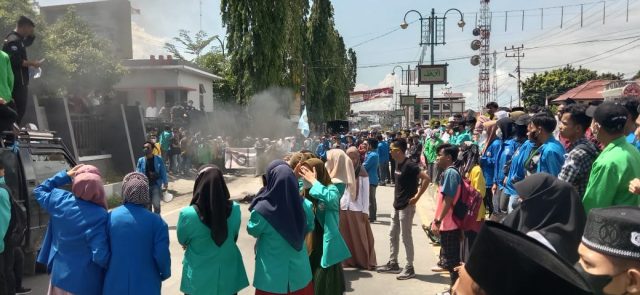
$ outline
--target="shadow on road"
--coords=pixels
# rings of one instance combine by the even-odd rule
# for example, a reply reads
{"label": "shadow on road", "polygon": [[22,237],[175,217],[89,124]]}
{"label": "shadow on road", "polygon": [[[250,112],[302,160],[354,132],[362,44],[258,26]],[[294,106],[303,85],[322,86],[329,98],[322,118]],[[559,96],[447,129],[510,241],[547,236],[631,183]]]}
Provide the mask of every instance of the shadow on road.
{"label": "shadow on road", "polygon": [[439,274],[416,274],[416,276],[414,279],[425,282],[429,283],[448,284],[452,281],[450,279],[448,276],[444,276]]}
{"label": "shadow on road", "polygon": [[346,269],[344,270],[345,280],[346,286],[345,287],[347,292],[351,292],[355,290],[352,287],[352,282],[364,278],[370,278],[374,276],[370,273],[370,272],[357,269]]}

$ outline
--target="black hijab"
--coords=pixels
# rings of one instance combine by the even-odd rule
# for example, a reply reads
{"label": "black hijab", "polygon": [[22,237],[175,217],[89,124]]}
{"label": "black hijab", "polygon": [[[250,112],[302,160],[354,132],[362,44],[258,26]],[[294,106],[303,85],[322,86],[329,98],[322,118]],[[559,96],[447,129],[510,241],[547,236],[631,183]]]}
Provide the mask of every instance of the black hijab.
{"label": "black hijab", "polygon": [[303,207],[303,198],[300,196],[298,183],[292,169],[283,160],[275,160],[268,166],[266,175],[267,185],[265,189],[261,191],[252,203],[249,210],[254,210],[260,213],[279,234],[297,251],[301,250],[304,242],[306,222],[306,216]]}
{"label": "black hijab", "polygon": [[232,207],[232,203],[230,200],[230,195],[224,179],[222,171],[215,165],[207,165],[201,169],[195,181],[193,197],[191,203],[195,208],[201,221],[211,230],[211,236],[217,246],[221,246],[226,241],[228,234],[228,229],[227,220],[231,213]]}
{"label": "black hijab", "polygon": [[506,217],[502,223],[525,234],[536,230],[554,247],[558,254],[572,263],[577,262],[578,258],[577,250],[583,233],[586,221],[586,215],[579,195],[571,185],[545,173],[538,173],[528,177],[514,185],[518,194],[523,200],[519,207]]}
{"label": "black hijab", "polygon": [[502,140],[505,141],[512,138],[515,132],[514,131],[514,125],[515,125],[514,121],[510,118],[506,117],[501,119],[496,122],[496,124],[501,131],[502,133]]}

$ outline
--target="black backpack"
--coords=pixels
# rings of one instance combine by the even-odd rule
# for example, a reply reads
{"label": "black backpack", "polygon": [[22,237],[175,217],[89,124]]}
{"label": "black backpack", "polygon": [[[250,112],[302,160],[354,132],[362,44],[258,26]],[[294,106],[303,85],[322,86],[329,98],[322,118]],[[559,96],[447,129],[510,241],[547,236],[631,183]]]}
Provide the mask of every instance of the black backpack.
{"label": "black backpack", "polygon": [[9,224],[8,229],[5,235],[4,239],[5,245],[21,246],[25,236],[27,228],[27,218],[26,209],[13,198],[10,188],[4,184],[0,184],[0,188],[4,189],[8,192],[11,205],[11,215]]}

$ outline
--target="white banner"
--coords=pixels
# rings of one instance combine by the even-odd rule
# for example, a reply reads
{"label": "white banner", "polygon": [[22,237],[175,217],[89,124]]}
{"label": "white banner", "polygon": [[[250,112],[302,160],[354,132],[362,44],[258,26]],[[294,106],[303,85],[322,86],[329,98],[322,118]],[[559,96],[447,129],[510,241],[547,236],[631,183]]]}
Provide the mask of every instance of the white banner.
{"label": "white banner", "polygon": [[225,169],[255,169],[256,163],[256,148],[225,148]]}

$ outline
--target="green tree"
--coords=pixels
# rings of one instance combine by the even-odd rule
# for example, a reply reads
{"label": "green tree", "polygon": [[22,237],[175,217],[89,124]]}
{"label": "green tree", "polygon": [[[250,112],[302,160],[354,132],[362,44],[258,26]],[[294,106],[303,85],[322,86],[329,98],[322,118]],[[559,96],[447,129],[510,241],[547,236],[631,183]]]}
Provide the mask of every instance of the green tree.
{"label": "green tree", "polygon": [[225,103],[233,103],[235,100],[234,90],[235,86],[235,78],[231,73],[231,66],[229,60],[219,52],[210,51],[193,60],[197,65],[223,78],[223,80],[213,82],[213,95],[215,100]]}
{"label": "green tree", "polygon": [[287,37],[286,24],[287,17],[288,1],[255,1],[233,0],[221,0],[222,22],[227,31],[227,45],[231,66],[231,72],[236,78],[234,93],[238,103],[245,104],[252,95],[273,86],[282,86],[285,78],[285,49]]}
{"label": "green tree", "polygon": [[43,67],[45,71],[42,82],[49,93],[58,95],[73,94],[85,95],[93,91],[104,93],[110,92],[112,88],[121,78],[123,70],[110,48],[111,44],[106,40],[96,37],[89,25],[78,16],[73,8],[70,8],[66,14],[47,28],[43,42],[47,62]]}
{"label": "green tree", "polygon": [[343,39],[335,28],[335,24],[333,16],[333,8],[330,0],[318,0],[313,2],[308,27],[310,55],[312,60],[309,69],[309,119],[316,124],[333,119],[342,119],[346,117],[349,109],[348,92],[355,86],[356,65],[355,52],[348,55]]}
{"label": "green tree", "polygon": [[[171,43],[165,43],[165,49],[167,50],[177,58],[187,60],[184,54],[187,54],[193,56],[193,60],[198,59],[203,53],[218,36],[213,36],[209,37],[208,34],[201,30],[192,37],[190,36],[190,32],[187,30],[179,30],[179,36],[173,38],[173,41],[180,45],[178,45]],[[178,49],[179,46],[184,48],[184,52]]]}
{"label": "green tree", "polygon": [[570,65],[564,67],[545,72],[541,74],[535,74],[525,80],[522,84],[522,94],[524,105],[529,106],[534,104],[541,105],[545,105],[545,100],[550,100],[555,98],[569,90],[577,86],[590,80],[598,79],[609,80],[619,80],[623,78],[623,74],[604,73],[599,75],[596,71],[583,68],[575,68]]}
{"label": "green tree", "polygon": [[348,53],[348,76],[350,84],[350,90],[353,90],[355,87],[357,79],[357,58],[355,50],[351,48],[349,48]]}

